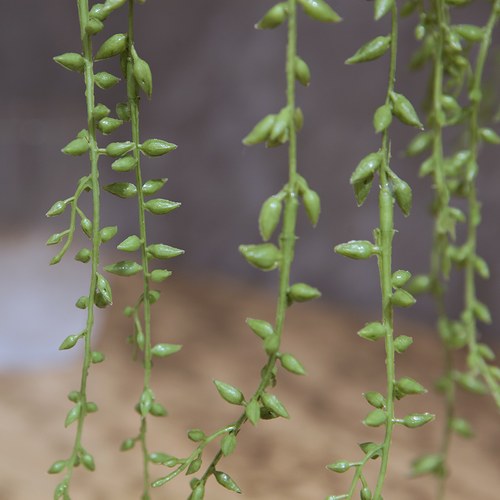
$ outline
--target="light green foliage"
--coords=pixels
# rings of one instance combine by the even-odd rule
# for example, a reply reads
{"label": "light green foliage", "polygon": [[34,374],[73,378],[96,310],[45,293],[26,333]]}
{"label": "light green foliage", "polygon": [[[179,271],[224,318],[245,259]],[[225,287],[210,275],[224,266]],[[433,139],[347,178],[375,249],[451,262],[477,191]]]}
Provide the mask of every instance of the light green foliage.
{"label": "light green foliage", "polygon": [[[406,217],[411,211],[412,195],[410,186],[391,169],[390,139],[389,132],[394,116],[403,124],[423,128],[412,103],[402,94],[395,92],[395,73],[398,43],[398,17],[395,0],[377,0],[374,6],[374,16],[377,21],[390,11],[392,18],[390,35],[377,37],[364,45],[345,62],[349,64],[363,63],[377,59],[390,50],[389,82],[385,102],[377,108],[373,120],[375,132],[383,134],[379,151],[370,153],[361,160],[351,176],[350,182],[353,187],[357,203],[360,207],[366,199],[376,177],[379,187],[379,213],[380,225],[374,232],[374,242],[366,240],[356,240],[337,245],[334,252],[352,259],[367,259],[373,255],[377,255],[382,296],[382,320],[368,323],[357,333],[361,338],[371,341],[385,340],[387,385],[385,394],[370,390],[364,394],[365,399],[373,408],[363,420],[363,424],[369,427],[385,427],[385,434],[382,444],[366,443],[360,447],[365,453],[364,459],[356,464],[342,460],[328,466],[331,471],[342,473],[352,468],[355,471],[347,494],[327,497],[351,499],[357,490],[362,499],[381,499],[386,475],[394,424],[399,423],[407,427],[418,427],[432,420],[434,416],[430,414],[412,414],[398,420],[395,415],[395,401],[409,394],[420,394],[426,392],[422,385],[407,376],[395,381],[395,352],[404,352],[411,345],[411,339],[402,335],[394,339],[394,307],[409,307],[415,303],[415,298],[403,288],[412,275],[406,270],[392,271],[392,249],[394,230],[394,206],[397,205]],[[379,472],[373,492],[368,486],[364,473],[369,458],[380,458]]]}
{"label": "light green foliage", "polygon": [[[428,119],[429,130],[416,136],[407,148],[408,155],[429,154],[423,161],[420,171],[421,176],[431,175],[434,189],[433,213],[435,222],[430,271],[428,276],[422,275],[409,282],[409,288],[417,293],[430,292],[436,304],[439,332],[445,349],[444,372],[438,385],[445,399],[445,415],[442,441],[439,453],[426,455],[415,460],[412,471],[416,475],[431,473],[438,478],[437,499],[443,499],[445,494],[445,482],[448,475],[448,454],[453,433],[468,437],[473,433],[466,422],[457,417],[456,394],[458,387],[479,394],[490,393],[500,408],[500,385],[493,375],[494,368],[487,354],[479,352],[477,321],[488,322],[492,319],[487,307],[476,298],[476,275],[486,279],[489,275],[488,265],[477,253],[477,228],[480,218],[480,209],[475,182],[479,172],[478,154],[481,143],[498,144],[497,133],[492,129],[481,124],[482,84],[483,70],[487,58],[493,30],[498,21],[500,2],[494,0],[486,26],[453,24],[456,3],[436,0],[427,9],[416,1],[419,23],[415,32],[421,41],[421,47],[413,57],[413,64],[416,68],[428,63],[431,67]],[[447,282],[454,269],[464,273],[463,310],[457,319],[450,318],[446,305]],[[444,139],[448,128],[463,134],[464,139],[454,151]],[[464,372],[459,371],[454,351],[465,348],[469,351],[468,366]],[[465,240],[457,242],[457,223],[466,225]],[[477,58],[471,50],[475,44],[479,46]],[[468,207],[463,212],[463,199]]]}
{"label": "light green foliage", "polygon": [[[74,237],[79,218],[81,231],[91,242],[91,249],[81,248],[74,258],[83,263],[91,262],[91,294],[78,299],[75,306],[87,311],[87,327],[80,334],[70,335],[61,343],[60,350],[72,349],[81,338],[85,341],[85,347],[81,387],[79,392],[73,391],[71,399],[74,403],[65,420],[65,426],[78,422],[76,438],[72,454],[68,459],[55,462],[48,471],[52,473],[66,471],[66,475],[56,488],[55,498],[69,498],[69,489],[73,468],[80,463],[90,471],[95,469],[94,458],[80,445],[85,415],[97,411],[97,405],[86,400],[86,382],[89,365],[104,361],[104,354],[90,349],[94,307],[104,308],[112,304],[112,292],[108,280],[98,272],[99,247],[114,237],[119,229],[115,226],[99,228],[100,210],[100,189],[98,181],[98,155],[117,158],[111,166],[117,173],[135,170],[135,182],[113,182],[102,189],[119,198],[137,200],[139,216],[139,235],[128,236],[118,245],[118,249],[131,254],[138,253],[135,259],[120,260],[104,267],[105,271],[121,277],[127,277],[141,273],[143,277],[143,291],[135,305],[125,311],[133,319],[134,331],[131,340],[137,350],[142,352],[144,368],[144,385],[138,404],[141,421],[139,435],[125,441],[121,450],[129,450],[139,441],[143,453],[144,473],[143,498],[149,498],[150,481],[148,466],[150,461],[147,443],[147,416],[165,416],[167,412],[163,405],[156,401],[150,385],[152,357],[165,357],[180,351],[181,345],[162,343],[152,346],[151,331],[151,305],[159,299],[159,292],[151,289],[150,281],[159,282],[167,278],[172,272],[161,269],[149,271],[150,259],[169,259],[182,254],[182,250],[163,244],[147,244],[145,211],[158,215],[165,214],[179,207],[180,203],[160,198],[145,202],[144,198],[158,192],[164,185],[167,179],[142,180],[140,153],[153,157],[161,156],[176,149],[176,145],[160,139],[148,139],[141,143],[139,133],[138,92],[142,90],[149,98],[152,92],[152,80],[150,67],[136,52],[134,36],[134,0],[107,0],[102,4],[94,4],[89,12],[87,0],[78,0],[78,11],[83,40],[83,54],[66,53],[56,57],[55,61],[67,69],[84,74],[89,129],[80,131],[62,150],[66,155],[77,156],[89,153],[92,173],[79,180],[75,195],[65,200],[58,200],[47,212],[48,217],[58,216],[70,209],[70,225],[67,230],[53,235],[47,241],[48,246],[64,242],[62,249],[52,260],[52,264],[59,262],[67,251]],[[105,91],[120,84],[121,79],[106,71],[93,72],[95,63],[119,56],[126,88],[126,102],[117,104],[117,118],[113,117],[108,106],[94,101],[94,85]],[[128,32],[113,34],[107,38],[93,56],[92,36],[106,28],[104,22],[118,8],[128,8]],[[102,149],[97,146],[97,130],[106,135],[111,134],[126,122],[130,122],[132,137],[130,141],[112,142]],[[89,190],[93,196],[92,217],[87,216],[79,206],[80,195]]]}
{"label": "light green foliage", "polygon": [[[217,468],[220,461],[231,453],[236,445],[237,436],[247,419],[255,426],[263,419],[290,418],[285,406],[274,393],[268,390],[275,385],[279,363],[288,372],[298,375],[305,375],[305,368],[292,354],[280,352],[286,309],[294,303],[308,301],[321,296],[319,290],[306,283],[290,283],[290,275],[296,238],[295,230],[299,200],[303,203],[305,213],[314,227],[318,222],[321,208],[319,196],[297,172],[296,133],[302,127],[303,117],[301,110],[295,106],[295,82],[308,86],[310,79],[310,71],[306,62],[297,56],[297,3],[301,5],[306,13],[314,19],[327,22],[334,22],[341,19],[324,0],[289,0],[272,6],[256,25],[256,29],[273,29],[288,22],[288,42],[286,62],[287,104],[276,113],[269,114],[260,120],[243,140],[244,145],[265,144],[271,148],[287,143],[289,152],[289,171],[288,180],[280,191],[265,200],[259,214],[258,227],[264,243],[240,245],[239,250],[248,263],[263,271],[279,270],[279,291],[276,321],[272,324],[264,320],[248,318],[246,323],[261,341],[268,360],[261,371],[261,379],[255,391],[247,401],[239,389],[225,382],[215,380],[214,384],[221,398],[232,405],[244,406],[244,410],[235,423],[205,437],[189,457],[183,458],[173,471],[153,483],[156,487],[166,483],[184,471],[193,472],[192,465],[196,459],[195,471],[200,468],[202,453],[207,443],[221,436],[220,450],[208,464],[201,478],[192,482],[191,500],[204,497],[207,479],[212,475],[220,485],[234,492],[241,493],[240,489],[232,478]],[[276,233],[279,226],[281,230],[277,238]],[[269,242],[276,237],[277,243]],[[144,153],[144,143],[141,148]]]}

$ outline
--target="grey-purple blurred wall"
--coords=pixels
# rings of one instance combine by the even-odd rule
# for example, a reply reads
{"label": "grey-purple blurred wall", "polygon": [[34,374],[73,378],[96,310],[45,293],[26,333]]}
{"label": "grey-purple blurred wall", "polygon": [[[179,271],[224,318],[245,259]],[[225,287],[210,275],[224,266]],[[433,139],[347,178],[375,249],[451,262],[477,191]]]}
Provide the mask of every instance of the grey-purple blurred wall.
{"label": "grey-purple blurred wall", "polygon": [[[275,273],[264,274],[248,266],[237,252],[239,243],[258,243],[257,216],[262,201],[280,189],[287,175],[286,148],[243,147],[241,139],[261,117],[284,106],[284,68],[285,30],[257,31],[252,26],[273,3],[267,0],[150,0],[137,9],[137,50],[152,66],[154,81],[153,100],[142,100],[142,138],[160,137],[180,145],[175,153],[143,164],[147,177],[169,177],[164,196],[183,203],[180,209],[165,217],[148,217],[151,239],[186,249],[186,255],[175,264],[177,270],[224,272],[255,283],[275,283]],[[320,24],[300,15],[298,50],[313,71],[311,87],[297,90],[297,99],[305,114],[305,126],[299,137],[299,171],[320,194],[323,208],[320,222],[314,231],[301,214],[293,279],[317,285],[325,295],[347,305],[377,308],[379,293],[375,260],[352,262],[332,253],[333,245],[352,239],[369,239],[378,219],[375,194],[358,210],[349,183],[350,173],[363,156],[379,147],[380,138],[374,134],[371,121],[374,110],[384,101],[388,58],[357,66],[347,66],[343,63],[363,42],[389,31],[389,19],[373,22],[372,4],[363,0],[330,0],[345,21],[337,25]],[[79,51],[76,1],[11,2],[4,12],[0,34],[1,73],[0,154],[2,181],[0,185],[0,225],[4,240],[22,232],[50,233],[65,227],[65,217],[47,221],[43,215],[53,201],[72,195],[76,180],[86,172],[86,160],[64,156],[59,151],[86,124],[82,77],[53,64],[52,56],[69,51]],[[395,123],[392,146],[394,170],[414,187],[414,210],[408,219],[396,216],[395,267],[418,273],[427,270],[432,224],[428,211],[432,190],[429,178],[418,179],[418,161],[407,159],[401,154],[415,130]],[[479,189],[484,209],[478,250],[490,262],[492,278],[480,284],[479,295],[491,308],[498,322],[500,228],[497,217],[500,209],[498,148],[490,146],[482,150]],[[425,92],[427,71],[410,72],[407,61],[416,46],[413,34],[414,18],[401,21],[399,64],[396,88],[420,106]],[[122,237],[137,231],[134,202],[103,195],[105,225],[118,224]],[[96,44],[125,26],[124,12],[111,15],[102,34],[96,37]],[[500,79],[498,52],[493,51],[488,70],[489,89],[497,90]],[[486,22],[489,2],[479,2],[475,10],[467,13],[467,22]],[[111,107],[121,98],[123,86],[111,91],[97,91],[97,99]],[[102,183],[125,180],[103,160]],[[432,306],[426,298],[410,314],[431,319]],[[118,72],[117,62],[98,62],[95,67]],[[108,138],[99,137],[100,144],[128,136],[126,130]],[[460,306],[459,286],[451,287],[456,308]]]}

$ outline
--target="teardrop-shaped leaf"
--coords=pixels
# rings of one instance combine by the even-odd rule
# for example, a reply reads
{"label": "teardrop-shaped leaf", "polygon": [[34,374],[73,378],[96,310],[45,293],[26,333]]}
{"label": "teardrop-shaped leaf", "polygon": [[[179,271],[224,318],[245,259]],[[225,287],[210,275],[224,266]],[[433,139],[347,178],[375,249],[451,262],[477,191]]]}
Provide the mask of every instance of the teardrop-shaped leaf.
{"label": "teardrop-shaped leaf", "polygon": [[181,350],[182,346],[183,345],[175,344],[159,343],[161,344],[156,344],[152,349],[151,351],[153,355],[160,357],[165,357],[173,354]]}
{"label": "teardrop-shaped leaf", "polygon": [[266,392],[261,395],[262,402],[264,406],[277,415],[286,418],[290,418],[288,412],[284,406],[278,398],[273,394],[272,394]]}
{"label": "teardrop-shaped leaf", "polygon": [[115,34],[108,38],[101,46],[98,50],[95,56],[96,61],[116,56],[125,50],[127,45],[127,34]]}
{"label": "teardrop-shaped leaf", "polygon": [[181,206],[181,202],[175,202],[168,200],[159,198],[157,199],[152,199],[147,201],[144,205],[145,209],[151,213],[157,215],[162,215],[170,212]]}
{"label": "teardrop-shaped leaf", "polygon": [[167,178],[161,178],[159,179],[152,179],[145,182],[142,187],[143,194],[147,196],[155,194],[158,191],[164,186],[167,181]]}
{"label": "teardrop-shaped leaf", "polygon": [[378,36],[365,44],[356,51],[356,53],[345,61],[346,64],[354,64],[371,61],[377,59],[386,53],[390,47],[391,41],[391,35],[385,36]]}
{"label": "teardrop-shaped leaf", "polygon": [[114,195],[124,199],[134,197],[137,193],[137,189],[135,185],[131,183],[125,182],[116,182],[103,187],[104,190]]}
{"label": "teardrop-shaped leaf", "polygon": [[120,261],[110,265],[103,267],[106,271],[119,276],[126,277],[131,276],[136,274],[142,270],[142,266],[136,262],[130,261]]}
{"label": "teardrop-shaped leaf", "polygon": [[244,401],[244,397],[241,391],[235,387],[231,385],[218,380],[213,380],[214,383],[219,393],[224,400],[232,404],[241,405]]}

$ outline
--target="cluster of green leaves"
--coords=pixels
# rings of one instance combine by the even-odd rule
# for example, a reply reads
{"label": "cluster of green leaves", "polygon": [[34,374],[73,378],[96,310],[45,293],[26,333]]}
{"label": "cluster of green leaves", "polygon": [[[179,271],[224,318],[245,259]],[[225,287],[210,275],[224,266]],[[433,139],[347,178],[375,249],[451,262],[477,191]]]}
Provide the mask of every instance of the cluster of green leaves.
{"label": "cluster of green leaves", "polygon": [[[65,241],[61,251],[51,260],[52,265],[59,262],[70,246],[75,234],[77,215],[84,235],[90,239],[93,247],[80,249],[74,258],[79,261],[92,263],[90,294],[79,298],[76,303],[77,307],[88,311],[87,327],[78,334],[68,336],[62,343],[59,349],[69,349],[75,346],[80,338],[85,338],[85,350],[81,388],[68,394],[74,405],[67,415],[65,426],[78,421],[78,429],[72,454],[68,459],[56,461],[49,469],[50,474],[66,471],[65,479],[56,487],[54,499],[69,499],[69,487],[73,468],[82,463],[88,470],[95,470],[94,458],[81,445],[83,422],[87,414],[97,410],[96,404],[86,400],[86,383],[90,363],[97,363],[105,359],[102,353],[90,350],[90,339],[93,322],[94,306],[104,308],[112,304],[112,292],[109,282],[99,271],[99,247],[117,234],[118,228],[114,226],[99,228],[100,213],[99,156],[112,158],[111,168],[122,175],[130,171],[134,180],[115,182],[102,187],[109,193],[122,199],[137,198],[139,235],[128,235],[116,248],[128,256],[137,253],[137,259],[126,258],[104,267],[106,272],[125,278],[141,273],[143,277],[143,290],[135,305],[126,308],[125,314],[133,318],[134,333],[129,340],[142,355],[144,367],[144,386],[136,408],[141,418],[139,435],[124,441],[122,450],[129,450],[139,441],[143,452],[144,474],[143,500],[149,499],[150,482],[148,464],[151,462],[146,441],[146,419],[147,415],[164,416],[167,412],[163,405],[156,401],[150,382],[153,356],[164,357],[179,351],[181,345],[160,343],[153,346],[151,339],[151,307],[159,298],[160,292],[151,288],[151,282],[160,282],[171,276],[171,271],[163,268],[150,270],[152,261],[169,259],[182,254],[183,250],[162,243],[148,244],[146,234],[146,212],[155,215],[165,214],[179,207],[180,203],[161,198],[151,198],[166,184],[167,178],[156,178],[143,181],[141,169],[141,153],[148,157],[157,157],[173,151],[177,146],[166,141],[154,138],[139,142],[139,91],[151,98],[152,90],[152,76],[149,64],[138,55],[134,41],[134,0],[107,0],[103,3],[96,3],[89,9],[88,0],[78,0],[78,10],[83,46],[82,53],[65,53],[54,58],[57,63],[69,70],[85,74],[88,128],[81,131],[62,151],[72,157],[89,153],[91,164],[91,174],[79,180],[75,196],[55,203],[48,212],[48,217],[62,214],[67,206],[71,207],[70,225],[68,229],[49,238],[47,244],[52,245]],[[119,57],[121,70],[126,84],[126,101],[116,104],[116,117],[111,116],[111,110],[103,103],[95,103],[95,87],[106,90],[119,84],[120,78],[106,71],[94,73],[94,63]],[[110,35],[93,55],[92,37],[104,30],[104,22],[115,10],[128,7],[128,32]],[[110,142],[104,147],[97,147],[97,131],[107,136],[122,126],[129,121],[132,137],[130,141]],[[88,217],[77,204],[83,191],[93,191],[93,221]]]}
{"label": "cluster of green leaves", "polygon": [[[391,31],[389,35],[379,36],[365,44],[351,57],[347,59],[346,64],[364,63],[375,60],[390,52],[389,80],[385,102],[374,112],[373,125],[376,133],[382,133],[381,148],[365,156],[355,169],[350,179],[358,205],[362,205],[371,191],[374,179],[378,177],[380,226],[374,230],[374,241],[356,240],[337,245],[334,251],[351,259],[368,259],[373,255],[377,256],[382,296],[382,319],[365,325],[357,334],[362,338],[369,341],[385,340],[387,386],[385,395],[377,391],[364,392],[365,401],[373,408],[362,422],[369,427],[386,427],[383,442],[367,442],[359,444],[364,456],[360,461],[353,462],[341,460],[326,466],[333,471],[341,474],[353,468],[354,473],[348,493],[328,496],[327,500],[351,499],[358,490],[362,500],[381,500],[388,463],[390,447],[394,425],[398,424],[408,428],[420,427],[433,420],[435,416],[429,413],[412,413],[396,418],[395,401],[407,396],[428,392],[419,382],[409,377],[395,378],[395,354],[405,352],[413,342],[412,338],[405,335],[394,336],[394,307],[411,307],[415,302],[413,295],[404,288],[412,276],[408,270],[392,271],[392,245],[394,233],[394,203],[406,217],[410,214],[412,199],[411,187],[394,172],[390,165],[391,158],[389,129],[394,117],[406,125],[423,128],[415,109],[407,97],[395,91],[395,83],[398,31],[398,16],[395,0],[379,0],[374,3],[374,16],[376,21],[388,14],[392,15]],[[364,472],[365,466],[371,461],[380,458],[380,465],[375,488],[370,488]]]}
{"label": "cluster of green leaves", "polygon": [[[433,473],[440,479],[438,497],[443,499],[445,479],[448,473],[446,462],[451,436],[456,434],[466,437],[473,436],[470,423],[456,415],[456,387],[478,394],[491,394],[500,408],[500,370],[491,363],[494,359],[493,351],[485,344],[478,342],[478,322],[491,323],[491,316],[487,306],[476,297],[476,275],[486,280],[489,276],[488,264],[477,254],[477,230],[481,217],[475,182],[479,174],[478,159],[479,149],[482,144],[500,144],[500,135],[490,127],[480,125],[482,98],[482,76],[494,26],[498,20],[500,1],[493,2],[490,17],[484,27],[468,24],[452,24],[453,10],[472,3],[463,1],[433,0],[428,7],[423,0],[412,0],[405,5],[405,13],[417,12],[419,21],[414,33],[422,45],[412,58],[412,64],[416,69],[427,64],[432,67],[427,102],[427,115],[428,130],[416,136],[411,142],[407,150],[408,155],[413,156],[428,153],[420,168],[420,176],[432,176],[435,194],[433,203],[434,237],[429,275],[416,276],[410,286],[414,293],[430,292],[435,299],[438,319],[438,328],[445,352],[445,370],[436,387],[444,394],[446,405],[446,418],[441,449],[438,453],[424,455],[414,462],[412,471],[415,475]],[[451,318],[446,307],[447,282],[453,269],[464,272],[464,307],[458,318]],[[455,360],[455,352],[465,347],[468,351],[466,370],[460,370]],[[461,138],[450,146],[442,138],[449,127]],[[457,224],[464,224],[466,230],[461,242],[457,239]],[[476,63],[471,61],[476,54]]]}
{"label": "cluster of green leaves", "polygon": [[[320,296],[320,291],[306,283],[290,283],[290,276],[296,238],[296,221],[300,200],[313,227],[317,224],[320,212],[320,200],[318,195],[297,172],[296,133],[301,128],[303,120],[302,112],[295,104],[295,82],[308,86],[310,81],[310,71],[306,62],[297,55],[297,4],[314,20],[325,22],[337,22],[341,19],[324,0],[290,0],[277,4],[268,11],[256,25],[256,29],[272,29],[288,22],[288,42],[286,63],[287,103],[279,112],[265,116],[242,141],[247,145],[265,143],[269,148],[288,143],[289,157],[289,173],[287,182],[281,190],[264,201],[259,216],[259,228],[263,243],[240,246],[240,252],[250,265],[264,271],[279,270],[279,292],[275,324],[261,319],[247,318],[247,324],[251,330],[261,341],[267,360],[262,370],[259,385],[250,397],[245,397],[240,389],[226,382],[215,380],[214,384],[219,394],[227,403],[243,407],[243,411],[237,420],[209,435],[199,429],[188,430],[188,437],[198,445],[189,456],[182,458],[157,453],[151,454],[152,460],[173,469],[170,473],[154,482],[153,486],[162,486],[183,472],[188,475],[198,472],[203,466],[203,453],[207,444],[220,437],[220,447],[213,459],[209,461],[202,475],[191,480],[191,493],[188,500],[200,500],[204,498],[207,481],[212,475],[220,485],[234,492],[241,493],[239,486],[229,475],[218,468],[219,461],[233,452],[237,443],[237,436],[245,422],[249,421],[256,426],[261,419],[289,418],[289,412],[272,389],[277,383],[278,365],[293,374],[304,375],[305,368],[294,355],[280,351],[286,310],[293,303],[312,300]],[[269,242],[281,222],[281,230],[277,244]]]}

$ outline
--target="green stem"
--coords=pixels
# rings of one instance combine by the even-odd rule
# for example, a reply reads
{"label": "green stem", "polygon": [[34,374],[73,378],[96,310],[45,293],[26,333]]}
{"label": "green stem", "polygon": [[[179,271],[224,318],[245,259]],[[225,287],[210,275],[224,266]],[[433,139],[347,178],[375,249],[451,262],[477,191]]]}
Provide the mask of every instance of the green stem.
{"label": "green stem", "polygon": [[469,250],[465,263],[465,325],[467,329],[467,340],[470,354],[475,356],[477,360],[476,367],[488,386],[496,404],[500,409],[500,386],[491,375],[487,364],[478,353],[477,334],[477,324],[474,311],[476,301],[475,266],[477,239],[477,229],[480,219],[480,205],[477,198],[477,192],[475,181],[477,174],[477,163],[479,144],[479,114],[482,97],[481,87],[484,68],[489,49],[491,44],[492,32],[499,18],[500,8],[500,0],[495,0],[484,33],[479,49],[473,80],[472,89],[469,93],[471,100],[469,128],[471,157],[467,165],[466,175],[467,183],[467,199],[469,214],[467,222],[467,237],[466,244]]}
{"label": "green stem", "polygon": [[[390,161],[390,146],[387,128],[383,133],[382,146],[383,162],[380,172],[380,191],[379,198],[380,220],[380,229],[378,245],[380,249],[378,260],[382,299],[382,321],[385,327],[386,333],[385,337],[387,398],[386,412],[387,416],[383,446],[381,452],[381,462],[373,498],[375,500],[380,500],[387,470],[394,423],[395,354],[393,332],[393,306],[391,301],[392,293],[392,244],[394,233],[394,225],[393,221],[394,211],[393,206],[394,202],[388,179],[388,172]],[[396,3],[392,9],[391,41],[391,55],[387,99],[388,103],[394,89],[396,70],[398,35],[397,12]]]}
{"label": "green stem", "polygon": [[[288,0],[288,35],[286,69],[287,95],[287,106],[289,114],[289,178],[286,187],[286,191],[282,230],[279,238],[282,257],[280,266],[279,289],[274,331],[281,343],[282,336],[288,302],[287,294],[290,284],[290,272],[294,256],[296,236],[295,232],[298,204],[297,169],[297,141],[294,121],[295,101],[295,74],[294,67],[296,55],[297,37],[297,17],[296,0]],[[277,354],[271,354],[262,372],[261,381],[258,388],[252,396],[252,400],[259,400],[266,388],[270,385],[277,359]],[[201,478],[203,484],[215,472],[217,464],[223,457],[223,452],[219,450]],[[232,432],[236,435],[240,432],[242,426],[247,420],[246,412],[244,412],[234,424]]]}
{"label": "green stem", "polygon": [[[138,204],[138,214],[141,245],[140,249],[143,280],[143,299],[144,339],[143,360],[144,370],[143,391],[150,390],[150,384],[152,365],[151,340],[151,311],[149,273],[148,264],[146,227],[143,186],[141,170],[140,153],[139,111],[137,87],[133,73],[133,64],[131,56],[134,43],[134,0],[129,0],[129,12],[127,78],[127,94],[130,113],[132,140],[135,145],[133,153],[136,164],[135,170]],[[143,499],[149,498],[150,485],[149,460],[149,453],[147,445],[147,421],[146,416],[141,416],[141,422],[139,438],[143,455]]]}
{"label": "green stem", "polygon": [[96,139],[96,129],[93,114],[95,104],[94,99],[94,79],[92,45],[90,37],[85,30],[88,19],[88,0],[78,0],[78,10],[82,44],[85,63],[84,74],[85,80],[87,117],[90,147],[89,152],[91,167],[91,180],[93,213],[91,263],[91,277],[88,301],[86,327],[84,338],[84,353],[80,389],[80,399],[81,409],[77,423],[77,429],[72,453],[68,463],[67,472],[64,480],[68,489],[76,461],[83,448],[81,444],[84,424],[87,413],[87,382],[91,360],[91,339],[94,323],[94,309],[95,301],[94,297],[97,281],[97,274],[99,263],[100,237],[100,193],[98,163],[98,149]]}

